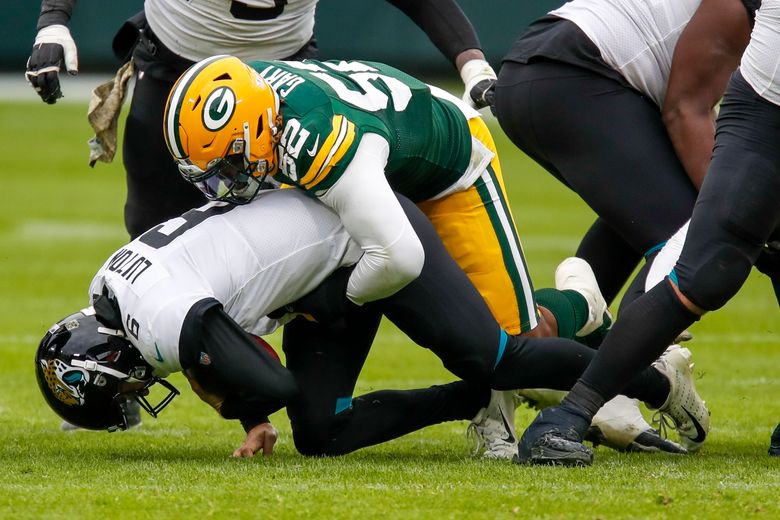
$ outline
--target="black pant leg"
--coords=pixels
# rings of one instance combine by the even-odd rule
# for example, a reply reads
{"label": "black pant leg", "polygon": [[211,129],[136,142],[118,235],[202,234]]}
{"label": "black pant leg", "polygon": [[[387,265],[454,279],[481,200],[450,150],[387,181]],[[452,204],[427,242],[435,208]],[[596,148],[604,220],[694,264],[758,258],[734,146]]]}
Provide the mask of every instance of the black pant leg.
{"label": "black pant leg", "polygon": [[[736,71],[726,91],[717,124],[715,151],[691,219],[691,223],[681,255],[671,275],[682,293],[703,309],[714,310],[726,303],[742,286],[763,245],[780,223],[780,151],[777,146],[777,138],[780,133],[780,108],[760,98]],[[620,392],[631,377],[657,357],[677,334],[694,322],[697,317],[682,305],[668,281],[664,281],[633,302],[624,310],[582,378],[583,382],[607,400]]]}
{"label": "black pant leg", "polygon": [[719,309],[736,293],[746,280],[752,266],[758,259],[764,245],[780,225],[780,150],[777,145],[780,134],[780,107],[761,98],[737,71],[732,77],[724,97],[717,123],[716,140],[712,161],[696,204],[684,247],[672,274],[682,292],[693,302],[705,310]]}
{"label": "black pant leg", "polygon": [[587,261],[593,270],[602,293],[608,305],[611,305],[623,286],[630,276],[642,258],[642,254],[636,251],[634,247],[623,239],[605,220],[599,217],[588,230],[582,239],[574,255]]}
{"label": "black pant leg", "polygon": [[[626,87],[614,80],[585,69],[553,61],[536,61],[528,64],[505,63],[500,72],[496,89],[496,111],[500,124],[513,143],[579,195],[623,239],[603,248],[625,256],[624,263],[643,254],[672,235],[690,216],[697,194],[674,150],[656,105],[637,91]],[[598,284],[608,288],[624,285],[626,270],[601,269],[602,262],[594,259]],[[630,244],[634,251],[634,257],[621,253],[624,243]]]}
{"label": "black pant leg", "polygon": [[302,391],[287,407],[296,447],[303,455],[340,455],[396,438],[430,425],[452,420],[471,419],[489,399],[489,391],[486,387],[461,381],[415,390],[383,390],[352,398],[356,382],[376,333],[381,315],[377,312],[361,310],[346,319],[346,327],[332,328],[298,318],[284,327],[284,348],[288,368],[294,375]]}
{"label": "black pant leg", "polygon": [[194,186],[182,178],[171,155],[166,146],[163,133],[163,117],[166,101],[173,82],[155,78],[150,74],[143,74],[136,82],[124,132],[123,151],[123,160],[127,176],[127,198],[125,206],[125,224],[130,237],[134,238],[161,222],[179,215],[206,202],[205,196]]}

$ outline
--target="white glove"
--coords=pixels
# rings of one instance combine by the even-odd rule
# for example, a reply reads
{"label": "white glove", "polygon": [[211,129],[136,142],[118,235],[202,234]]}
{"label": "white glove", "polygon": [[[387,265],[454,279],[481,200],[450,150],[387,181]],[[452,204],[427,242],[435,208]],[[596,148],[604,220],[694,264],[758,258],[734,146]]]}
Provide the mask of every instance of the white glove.
{"label": "white glove", "polygon": [[27,63],[26,78],[43,100],[50,104],[55,103],[58,98],[62,97],[59,79],[59,72],[64,64],[65,68],[70,75],[76,75],[78,71],[78,59],[76,45],[67,27],[63,25],[52,25],[43,28],[37,34],[30,57]]}
{"label": "white glove", "polygon": [[497,76],[487,61],[480,59],[474,59],[465,63],[460,71],[460,75],[465,85],[465,91],[461,99],[474,108],[478,109],[491,105],[493,100],[493,89]]}

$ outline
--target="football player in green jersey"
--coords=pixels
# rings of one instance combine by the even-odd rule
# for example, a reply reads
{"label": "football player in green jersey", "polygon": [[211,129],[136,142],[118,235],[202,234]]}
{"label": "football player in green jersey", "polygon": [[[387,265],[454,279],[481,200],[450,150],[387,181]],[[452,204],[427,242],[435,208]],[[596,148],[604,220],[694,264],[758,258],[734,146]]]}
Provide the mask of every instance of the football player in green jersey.
{"label": "football player in green jersey", "polygon": [[[249,67],[234,57],[218,56],[198,62],[184,74],[171,91],[163,124],[167,143],[184,177],[213,199],[242,203],[251,200],[265,181],[296,186],[315,196],[338,213],[350,233],[365,251],[347,284],[345,296],[358,306],[394,293],[419,274],[424,258],[420,243],[392,192],[396,191],[415,201],[432,221],[447,248],[484,297],[502,327],[510,334],[533,332],[556,336],[556,319],[546,314],[540,320],[523,254],[504,189],[501,171],[493,140],[479,113],[445,92],[384,64],[364,62],[252,62]],[[605,309],[602,304],[572,331],[559,331],[566,337],[600,327]]]}
{"label": "football player in green jersey", "polygon": [[[606,305],[598,290],[589,267],[575,261],[565,263],[556,276],[558,288],[534,292],[504,188],[501,171],[493,139],[479,113],[452,96],[387,65],[372,62],[262,61],[246,64],[231,56],[215,56],[195,64],[181,76],[172,90],[165,111],[164,130],[166,142],[184,177],[213,199],[245,204],[267,183],[299,187],[334,210],[364,253],[346,282],[341,297],[347,303],[360,305],[392,295],[418,276],[425,260],[422,246],[393,192],[397,191],[417,203],[432,222],[447,249],[482,295],[500,326],[510,334],[571,337],[603,333]],[[514,417],[507,403],[495,418]]]}

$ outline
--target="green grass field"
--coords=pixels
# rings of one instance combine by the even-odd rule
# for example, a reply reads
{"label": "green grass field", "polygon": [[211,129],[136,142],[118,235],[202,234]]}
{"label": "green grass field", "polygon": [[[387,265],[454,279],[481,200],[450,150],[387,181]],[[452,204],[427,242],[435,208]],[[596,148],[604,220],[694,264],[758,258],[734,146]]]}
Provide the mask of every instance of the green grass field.
{"label": "green grass field", "polygon": [[[765,455],[770,433],[780,417],[778,367],[780,363],[780,314],[766,278],[757,274],[728,306],[692,328],[698,388],[712,409],[712,436],[701,452],[693,456],[626,455],[598,447],[594,466],[584,469],[538,468],[471,459],[466,452],[465,422],[440,425],[381,446],[335,459],[306,459],[295,452],[284,412],[272,417],[281,434],[275,457],[234,460],[228,456],[244,437],[239,424],[222,420],[191,393],[182,377],[170,378],[184,393],[156,420],[147,417],[140,429],[121,433],[88,432],[62,433],[59,420],[44,404],[33,377],[33,351],[51,323],[85,304],[89,280],[105,258],[126,240],[122,220],[124,178],[121,163],[87,168],[85,104],[46,106],[38,102],[27,104],[0,103],[0,140],[2,144],[2,204],[0,211],[0,463],[0,518],[293,518],[465,518],[649,518],[776,518],[780,516],[780,462]],[[555,264],[572,253],[592,217],[590,210],[515,149],[497,129],[497,137],[513,208],[537,287],[551,286]],[[383,327],[358,386],[358,393],[381,388],[411,388],[452,380],[435,358],[389,326]],[[528,423],[534,414],[522,408],[518,414],[518,428]]]}

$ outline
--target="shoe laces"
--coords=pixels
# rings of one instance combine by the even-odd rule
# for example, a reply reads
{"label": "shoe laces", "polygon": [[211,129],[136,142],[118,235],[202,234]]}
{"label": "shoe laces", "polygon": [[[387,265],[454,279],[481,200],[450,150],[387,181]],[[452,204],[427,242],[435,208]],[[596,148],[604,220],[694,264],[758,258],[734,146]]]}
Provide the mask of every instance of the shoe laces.
{"label": "shoe laces", "polygon": [[659,410],[654,413],[651,420],[652,421],[652,425],[663,439],[667,439],[669,438],[668,434],[669,430],[676,430],[677,426],[673,418],[669,415]]}
{"label": "shoe laces", "polygon": [[467,428],[466,433],[466,440],[469,453],[473,456],[477,456],[486,449],[485,439],[476,423],[472,422]]}

